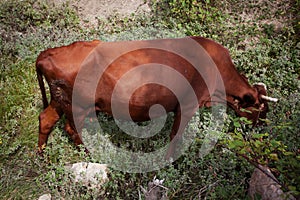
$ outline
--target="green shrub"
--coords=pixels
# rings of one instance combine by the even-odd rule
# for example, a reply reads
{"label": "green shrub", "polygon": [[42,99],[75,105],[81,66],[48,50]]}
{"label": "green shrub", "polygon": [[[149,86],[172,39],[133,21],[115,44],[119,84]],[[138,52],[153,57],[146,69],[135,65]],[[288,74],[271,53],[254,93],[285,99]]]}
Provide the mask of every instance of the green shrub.
{"label": "green shrub", "polygon": [[53,6],[48,4],[42,0],[37,1],[35,0],[25,0],[21,1],[17,0],[5,0],[1,2],[0,15],[0,23],[4,29],[8,29],[11,31],[24,32],[28,30],[33,30],[37,27],[41,26],[47,28],[55,26],[59,28],[70,27],[74,27],[78,26],[79,22],[78,18],[74,11],[66,4],[64,4],[59,8]]}
{"label": "green shrub", "polygon": [[[79,19],[74,10],[73,10],[66,4],[61,5],[61,7],[54,7],[53,5],[47,4],[45,0],[25,0],[21,1],[17,0],[5,0],[0,2],[0,56],[10,56],[11,60],[18,56],[17,54],[16,43],[18,39],[24,37],[24,34],[29,33],[35,33],[38,29],[42,28],[48,32],[52,32],[48,29],[63,29],[67,28],[72,27],[72,29],[79,29]],[[44,34],[44,38],[48,38],[45,32]]]}
{"label": "green shrub", "polygon": [[204,36],[213,35],[214,29],[218,27],[224,19],[225,16],[215,7],[214,3],[209,0],[181,0],[179,1],[175,0],[164,0],[160,1],[155,1],[153,10],[155,18],[157,16],[159,20],[163,20],[163,22],[168,28],[173,29],[177,29],[183,31],[187,35],[198,35],[200,34]]}

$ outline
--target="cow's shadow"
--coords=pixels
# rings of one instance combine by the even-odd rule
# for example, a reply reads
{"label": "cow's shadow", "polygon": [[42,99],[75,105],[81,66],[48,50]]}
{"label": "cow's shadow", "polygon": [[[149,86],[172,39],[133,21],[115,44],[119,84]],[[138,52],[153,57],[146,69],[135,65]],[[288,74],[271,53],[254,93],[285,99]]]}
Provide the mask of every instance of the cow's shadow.
{"label": "cow's shadow", "polygon": [[[169,136],[173,123],[173,118],[174,114],[170,113],[167,115],[166,120],[163,126],[157,133],[153,135],[153,131],[150,130],[151,126],[147,131],[147,127],[150,125],[150,121],[140,122],[132,122],[121,120],[115,121],[113,117],[104,113],[99,112],[97,115],[97,119],[86,118],[85,123],[85,128],[84,132],[91,134],[97,134],[99,139],[99,136],[108,138],[112,145],[118,148],[123,148],[132,152],[152,152],[156,150],[169,144],[170,139]],[[143,137],[139,137],[137,136],[122,130],[119,126],[120,122],[122,125],[122,127],[146,127],[142,133]],[[149,130],[149,138],[147,134]],[[156,129],[155,128],[155,124],[152,128]]]}

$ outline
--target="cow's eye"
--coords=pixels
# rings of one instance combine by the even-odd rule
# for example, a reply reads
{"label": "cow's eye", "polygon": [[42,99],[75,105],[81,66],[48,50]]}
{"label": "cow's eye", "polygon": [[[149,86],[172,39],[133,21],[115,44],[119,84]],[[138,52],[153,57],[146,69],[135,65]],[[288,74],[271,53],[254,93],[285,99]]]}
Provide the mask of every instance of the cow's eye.
{"label": "cow's eye", "polygon": [[251,95],[253,94],[247,93],[249,94],[245,94],[243,97],[243,100],[246,104],[251,105],[249,104],[254,104],[255,100],[255,98]]}

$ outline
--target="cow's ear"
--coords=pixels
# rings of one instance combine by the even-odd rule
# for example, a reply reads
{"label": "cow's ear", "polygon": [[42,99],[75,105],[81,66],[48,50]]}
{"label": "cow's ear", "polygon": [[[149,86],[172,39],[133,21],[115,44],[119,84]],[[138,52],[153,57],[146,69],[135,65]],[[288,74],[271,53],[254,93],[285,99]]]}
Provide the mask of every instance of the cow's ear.
{"label": "cow's ear", "polygon": [[253,88],[257,88],[255,89],[257,90],[259,94],[267,95],[266,86],[264,85],[257,84],[253,85],[255,87]]}
{"label": "cow's ear", "polygon": [[251,105],[255,103],[255,99],[252,94],[248,93],[244,95],[243,98],[243,102],[248,105],[250,104]]}

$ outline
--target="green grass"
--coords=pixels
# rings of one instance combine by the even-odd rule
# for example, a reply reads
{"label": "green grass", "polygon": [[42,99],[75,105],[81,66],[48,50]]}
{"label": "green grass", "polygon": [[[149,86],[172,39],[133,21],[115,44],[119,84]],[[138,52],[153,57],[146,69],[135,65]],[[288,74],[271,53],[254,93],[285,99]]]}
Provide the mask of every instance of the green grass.
{"label": "green grass", "polygon": [[[1,199],[35,199],[45,193],[51,193],[54,198],[79,199],[139,199],[140,186],[146,188],[148,183],[155,176],[160,179],[165,179],[164,186],[168,188],[168,198],[173,199],[196,199],[200,196],[209,199],[246,199],[249,179],[253,170],[253,166],[237,155],[253,144],[257,145],[251,154],[247,154],[253,161],[267,163],[276,172],[276,176],[283,185],[285,190],[300,191],[299,167],[300,125],[300,107],[299,103],[300,93],[300,59],[299,18],[294,17],[299,9],[299,1],[252,1],[246,2],[238,0],[226,1],[188,1],[190,0],[152,2],[153,11],[151,17],[142,15],[123,18],[119,16],[112,16],[108,19],[99,21],[98,27],[88,29],[80,27],[78,15],[67,5],[60,8],[56,8],[40,0],[32,6],[33,0],[5,0],[0,2],[0,153],[0,167],[1,171],[0,186]],[[185,154],[172,165],[154,172],[132,174],[111,169],[110,180],[99,190],[88,189],[80,183],[75,184],[63,167],[66,164],[82,160],[98,161],[87,157],[82,152],[77,150],[66,134],[62,131],[63,122],[58,123],[51,136],[43,158],[36,156],[38,132],[38,116],[42,109],[42,103],[35,72],[35,60],[40,51],[50,47],[65,45],[77,40],[101,39],[107,41],[181,37],[185,35],[200,35],[214,39],[228,48],[239,71],[247,76],[250,83],[264,82],[268,85],[270,95],[280,99],[278,103],[270,105],[268,116],[270,121],[266,127],[252,129],[241,122],[232,114],[223,130],[225,136],[205,158],[199,158],[199,151],[206,133],[204,129],[210,122],[207,116],[208,110],[199,110],[201,123],[192,125],[199,129],[196,139]],[[168,135],[171,121],[154,140],[137,141],[123,135],[110,118],[100,114],[99,118],[105,129],[102,134],[114,143],[148,151],[161,145]],[[244,136],[252,140],[234,139],[226,136],[237,138]],[[268,135],[260,138],[259,133],[266,133]],[[240,141],[244,146],[237,146]],[[275,153],[278,159],[273,159]]]}

